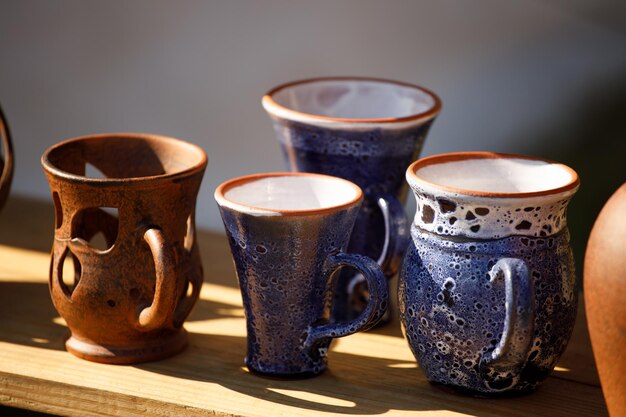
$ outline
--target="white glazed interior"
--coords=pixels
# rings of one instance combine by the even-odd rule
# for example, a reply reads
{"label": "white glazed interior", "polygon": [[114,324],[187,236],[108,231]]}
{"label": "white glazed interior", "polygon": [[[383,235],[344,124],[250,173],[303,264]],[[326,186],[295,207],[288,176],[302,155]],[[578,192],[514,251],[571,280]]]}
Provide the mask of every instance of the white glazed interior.
{"label": "white glazed interior", "polygon": [[573,181],[572,173],[560,164],[555,164],[544,161],[516,158],[505,159],[498,158],[496,159],[468,159],[428,165],[419,169],[415,172],[418,177],[435,184],[465,190],[504,193],[523,193],[545,191],[562,187]]}
{"label": "white glazed interior", "polygon": [[273,94],[273,98],[276,103],[286,108],[311,115],[335,118],[356,119],[375,119],[407,117],[428,111],[435,106],[435,101],[432,96],[419,89],[389,82],[370,80],[317,80],[291,85],[279,90]]}
{"label": "white glazed interior", "polygon": [[544,237],[556,234],[566,227],[566,211],[568,202],[578,189],[576,174],[564,165],[541,160],[499,156],[495,158],[474,157],[470,155],[464,158],[446,158],[444,154],[440,161],[435,160],[421,166],[419,161],[407,170],[407,181],[415,193],[417,210],[413,224],[419,229],[440,235],[461,236],[484,239],[496,239],[514,235]]}
{"label": "white glazed interior", "polygon": [[242,183],[226,190],[223,195],[226,200],[241,206],[264,209],[270,211],[297,210],[316,210],[346,205],[359,197],[359,189],[349,182],[325,176],[273,176],[271,177],[263,177]]}

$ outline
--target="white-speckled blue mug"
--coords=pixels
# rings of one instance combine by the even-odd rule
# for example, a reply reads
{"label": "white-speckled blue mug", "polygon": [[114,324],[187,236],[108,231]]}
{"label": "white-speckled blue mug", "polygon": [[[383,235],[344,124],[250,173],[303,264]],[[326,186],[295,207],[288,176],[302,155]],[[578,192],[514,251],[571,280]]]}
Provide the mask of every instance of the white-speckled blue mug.
{"label": "white-speckled blue mug", "polygon": [[[247,326],[248,351],[244,362],[252,372],[278,377],[293,378],[313,376],[325,371],[327,360],[327,352],[332,339],[345,336],[371,328],[383,315],[388,305],[388,285],[381,269],[375,261],[362,255],[344,253],[363,197],[363,191],[353,183],[336,177],[307,173],[266,173],[235,178],[220,185],[215,192],[233,257],[241,290]],[[368,304],[359,316],[347,322],[329,321],[330,304],[336,290],[337,271],[343,267],[353,267],[367,279],[370,296]]]}
{"label": "white-speckled blue mug", "polygon": [[[292,171],[318,173],[340,177],[353,182],[363,189],[364,199],[349,241],[348,251],[377,259],[387,278],[395,276],[401,264],[409,238],[408,221],[403,205],[406,194],[404,179],[404,169],[417,158],[430,128],[441,108],[441,102],[437,95],[422,87],[398,81],[364,77],[323,77],[286,83],[270,90],[263,98],[263,106],[271,117],[288,168]],[[340,274],[332,315],[334,319],[341,321],[356,317],[367,303],[368,295],[363,276],[353,271],[344,271]],[[389,321],[387,315],[382,321]]]}
{"label": "white-speckled blue mug", "polygon": [[417,199],[417,212],[411,228],[412,239],[400,273],[399,288],[400,315],[406,337],[412,350],[429,381],[451,387],[459,391],[475,395],[488,395],[529,391],[535,388],[553,369],[568,343],[576,316],[577,298],[573,261],[566,224],[566,206],[578,187],[578,176],[573,170],[559,163],[524,156],[479,152],[465,152],[432,156],[413,163],[407,170],[407,180]]}

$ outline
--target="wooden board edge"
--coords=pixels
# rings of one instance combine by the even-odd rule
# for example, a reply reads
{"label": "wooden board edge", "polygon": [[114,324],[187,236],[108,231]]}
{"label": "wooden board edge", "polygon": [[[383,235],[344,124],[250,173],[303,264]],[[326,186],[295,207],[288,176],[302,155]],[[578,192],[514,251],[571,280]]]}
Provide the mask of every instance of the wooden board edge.
{"label": "wooden board edge", "polygon": [[181,415],[195,417],[195,416],[242,417],[241,415],[208,410],[133,396],[129,395],[83,387],[10,373],[0,372],[0,405],[46,413],[64,416],[97,417],[108,416],[116,416],[143,417],[152,415],[177,417]]}

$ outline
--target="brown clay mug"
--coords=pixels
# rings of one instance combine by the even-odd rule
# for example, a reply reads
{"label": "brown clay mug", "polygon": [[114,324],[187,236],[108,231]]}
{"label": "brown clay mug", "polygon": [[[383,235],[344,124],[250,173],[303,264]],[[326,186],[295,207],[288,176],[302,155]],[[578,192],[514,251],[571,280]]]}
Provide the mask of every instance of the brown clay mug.
{"label": "brown clay mug", "polygon": [[198,297],[203,278],[202,268],[195,237],[194,216],[197,193],[207,164],[206,154],[199,147],[173,138],[148,134],[105,134],[77,138],[62,142],[48,149],[41,159],[51,190],[56,213],[55,231],[49,284],[53,302],[58,312],[66,321],[71,333],[65,345],[68,351],[81,358],[97,362],[122,364],[142,362],[164,358],[177,353],[187,346],[187,335],[182,325]]}
{"label": "brown clay mug", "polygon": [[0,149],[4,149],[0,154],[0,209],[3,207],[8,197],[10,187],[13,175],[14,158],[13,153],[10,131],[1,107],[0,108]]}

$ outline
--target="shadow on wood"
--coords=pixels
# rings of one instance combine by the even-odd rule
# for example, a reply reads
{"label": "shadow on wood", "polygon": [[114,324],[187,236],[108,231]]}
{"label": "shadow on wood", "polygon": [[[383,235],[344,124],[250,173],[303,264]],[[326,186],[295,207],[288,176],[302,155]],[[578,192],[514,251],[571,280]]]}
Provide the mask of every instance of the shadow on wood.
{"label": "shadow on wood", "polygon": [[[119,375],[134,374],[131,369],[157,374],[170,378],[160,384],[167,390],[168,384],[188,386],[189,381],[196,381],[197,396],[215,384],[233,393],[222,401],[241,401],[242,397],[253,399],[249,404],[256,404],[267,411],[273,409],[271,404],[280,405],[285,412],[300,415],[307,412],[355,415],[373,415],[393,411],[448,411],[482,416],[511,415],[527,415],[550,416],[571,413],[579,415],[598,415],[602,403],[600,391],[594,386],[574,382],[565,378],[549,378],[538,391],[527,397],[492,400],[471,398],[445,392],[429,385],[404,345],[404,341],[394,337],[373,333],[352,336],[338,341],[329,354],[329,370],[318,377],[302,380],[284,380],[265,378],[249,373],[242,362],[246,349],[245,325],[237,290],[213,285],[205,285],[201,300],[188,323],[190,346],[185,352],[166,360],[129,367],[119,366]],[[62,351],[67,329],[52,307],[46,282],[24,282],[0,281],[0,341]],[[78,369],[102,366],[112,370],[113,365],[88,364],[84,366],[74,365]],[[137,399],[131,396],[126,399],[132,403]]]}
{"label": "shadow on wood", "polygon": [[[330,352],[328,370],[320,376],[309,379],[287,380],[263,377],[250,373],[244,366],[243,359],[246,349],[246,337],[211,334],[190,333],[191,347],[178,356],[165,361],[136,365],[140,369],[177,378],[183,378],[210,384],[218,384],[230,390],[256,399],[323,413],[354,415],[377,415],[391,410],[410,411],[445,411],[471,414],[478,416],[517,415],[509,413],[513,409],[519,410],[519,415],[552,415],[540,405],[551,401],[564,388],[559,385],[565,382],[550,378],[535,392],[528,396],[500,399],[478,399],[451,393],[430,385],[413,361],[397,360],[339,352]],[[577,389],[577,384],[568,383],[572,389]],[[588,395],[582,391],[580,395]]]}
{"label": "shadow on wood", "polygon": [[48,287],[45,283],[35,282],[22,282],[0,281],[0,341],[57,350],[65,350],[64,343],[67,333],[67,329],[62,320],[57,313],[51,301]]}

